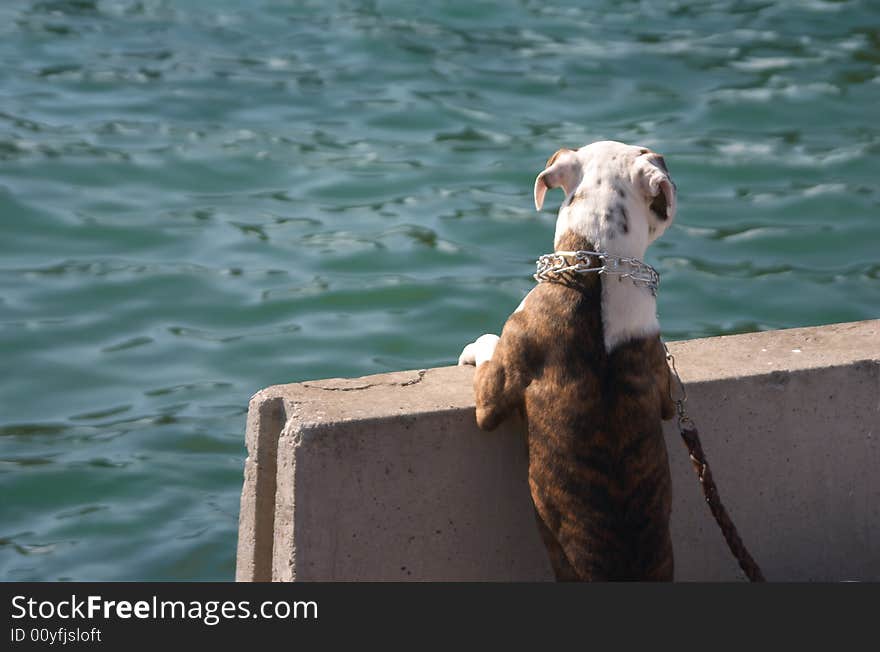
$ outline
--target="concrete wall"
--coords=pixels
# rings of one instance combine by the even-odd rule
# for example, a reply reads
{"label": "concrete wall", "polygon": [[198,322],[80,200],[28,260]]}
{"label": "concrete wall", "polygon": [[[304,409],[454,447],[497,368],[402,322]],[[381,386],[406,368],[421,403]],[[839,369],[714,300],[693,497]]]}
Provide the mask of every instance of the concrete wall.
{"label": "concrete wall", "polygon": [[[535,527],[526,480],[527,463],[522,423],[509,423],[489,434],[475,428],[471,368],[450,367],[349,379],[334,379],[270,387],[256,394],[250,402],[238,548],[237,580],[547,580],[553,578]],[[695,340],[669,344],[690,396],[689,405],[725,505],[768,580],[880,580],[880,320]],[[674,485],[673,530],[677,580],[738,580],[743,578],[705,504],[677,431],[669,424],[667,431]]]}

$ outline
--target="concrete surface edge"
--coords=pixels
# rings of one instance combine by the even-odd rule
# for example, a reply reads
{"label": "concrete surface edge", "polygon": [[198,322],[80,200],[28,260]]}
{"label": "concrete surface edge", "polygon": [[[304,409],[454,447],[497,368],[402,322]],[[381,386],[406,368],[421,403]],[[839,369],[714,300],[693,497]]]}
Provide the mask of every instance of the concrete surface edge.
{"label": "concrete surface edge", "polygon": [[276,495],[276,467],[277,445],[280,432],[286,420],[286,414],[283,398],[275,394],[270,388],[257,393],[250,401],[246,429],[246,445],[248,452],[244,467],[244,480],[240,503],[239,532],[237,555],[236,581],[270,581],[272,577],[271,560],[274,541],[274,510]]}
{"label": "concrete surface edge", "polygon": [[[330,579],[551,579],[534,529],[525,485],[521,427],[507,423],[496,436],[478,431],[473,424],[472,369],[448,367],[347,379],[333,379],[269,387],[256,394],[249,405],[246,460],[242,493],[236,577],[238,581]],[[880,560],[860,559],[880,543],[880,483],[874,470],[880,462],[880,320],[669,343],[691,396],[691,406],[725,503],[770,579],[880,579]],[[706,511],[676,433],[667,427],[676,500],[673,518],[678,580],[729,580],[741,577]],[[801,533],[780,547],[779,527],[767,527],[771,521]]]}

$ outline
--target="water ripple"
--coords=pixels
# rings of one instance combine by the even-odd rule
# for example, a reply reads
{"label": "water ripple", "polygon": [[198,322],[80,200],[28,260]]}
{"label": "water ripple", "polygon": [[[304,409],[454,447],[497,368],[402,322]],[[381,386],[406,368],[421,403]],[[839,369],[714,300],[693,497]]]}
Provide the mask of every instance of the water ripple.
{"label": "water ripple", "polygon": [[452,364],[463,344],[482,332],[496,331],[533,284],[534,257],[552,247],[557,192],[537,214],[531,197],[535,177],[554,150],[606,138],[636,142],[662,150],[680,191],[677,224],[647,255],[664,276],[658,308],[666,337],[683,338],[877,317],[880,294],[877,209],[880,166],[878,5],[868,2],[546,3],[303,3],[214,1],[209,8],[166,0],[43,0],[0,4],[0,51],[5,65],[0,121],[0,330],[0,357],[15,379],[0,386],[4,536],[0,540],[0,577],[25,580],[230,579],[233,574],[246,402],[255,391],[274,383]]}

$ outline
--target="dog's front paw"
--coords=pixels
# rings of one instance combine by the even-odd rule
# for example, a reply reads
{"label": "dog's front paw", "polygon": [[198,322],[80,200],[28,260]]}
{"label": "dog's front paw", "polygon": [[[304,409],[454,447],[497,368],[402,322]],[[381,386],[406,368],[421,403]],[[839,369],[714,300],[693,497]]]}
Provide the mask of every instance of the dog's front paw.
{"label": "dog's front paw", "polygon": [[491,358],[499,339],[498,335],[490,334],[484,334],[471,343],[464,347],[458,361],[458,366],[471,365],[479,366]]}

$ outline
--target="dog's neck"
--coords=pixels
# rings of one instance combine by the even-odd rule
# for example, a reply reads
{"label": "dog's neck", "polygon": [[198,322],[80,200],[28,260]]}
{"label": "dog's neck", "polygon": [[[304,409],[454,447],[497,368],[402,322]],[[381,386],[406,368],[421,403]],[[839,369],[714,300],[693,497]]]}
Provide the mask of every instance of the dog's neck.
{"label": "dog's neck", "polygon": [[[621,276],[586,274],[584,279],[601,279],[601,312],[605,350],[609,353],[620,344],[631,339],[653,336],[660,332],[659,322],[657,318],[656,298],[649,289],[634,285],[630,280]],[[557,234],[554,245],[557,251],[593,250],[631,257],[640,258],[644,255],[644,248],[640,251],[629,250],[624,252],[610,248],[598,237],[594,240],[570,231]]]}

